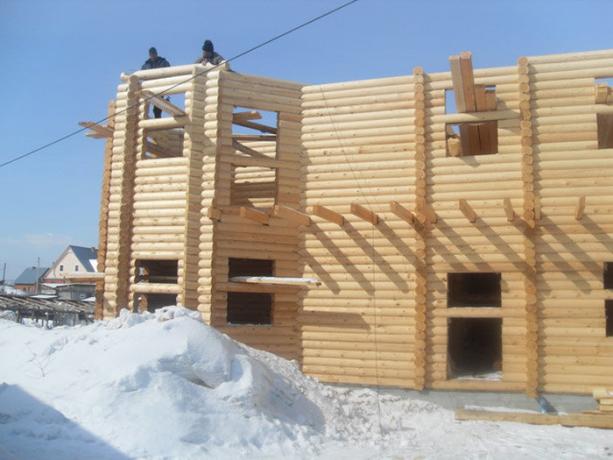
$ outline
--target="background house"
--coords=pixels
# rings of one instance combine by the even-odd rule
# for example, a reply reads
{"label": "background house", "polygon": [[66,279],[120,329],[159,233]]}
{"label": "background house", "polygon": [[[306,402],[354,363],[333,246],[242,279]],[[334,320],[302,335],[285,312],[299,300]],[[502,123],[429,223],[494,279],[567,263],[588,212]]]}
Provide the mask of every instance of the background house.
{"label": "background house", "polygon": [[45,283],[64,283],[68,282],[67,278],[76,277],[84,274],[96,272],[97,248],[69,245],[62,253],[59,258],[55,261],[49,269],[45,277]]}
{"label": "background house", "polygon": [[29,294],[36,294],[40,288],[43,282],[45,275],[49,269],[46,267],[28,267],[23,271],[15,281],[15,288],[25,292]]}

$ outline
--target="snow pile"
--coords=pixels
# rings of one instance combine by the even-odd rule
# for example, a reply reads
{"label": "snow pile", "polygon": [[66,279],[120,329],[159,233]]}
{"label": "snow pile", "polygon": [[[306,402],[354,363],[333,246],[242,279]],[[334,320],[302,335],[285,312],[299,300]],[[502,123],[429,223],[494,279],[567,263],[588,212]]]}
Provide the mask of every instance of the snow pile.
{"label": "snow pile", "polygon": [[565,452],[571,458],[601,454],[609,434],[594,430],[574,430],[575,436],[568,436],[569,430],[558,427],[532,427],[513,424],[455,423],[453,413],[428,402],[362,389],[326,386],[301,374],[294,363],[243,346],[200,322],[198,314],[178,307],[167,307],[154,313],[134,314],[123,311],[118,319],[86,326],[43,330],[0,320],[0,399],[0,458],[36,459],[215,458],[373,458],[381,456],[435,457],[533,455],[536,459],[551,454],[552,447]]}

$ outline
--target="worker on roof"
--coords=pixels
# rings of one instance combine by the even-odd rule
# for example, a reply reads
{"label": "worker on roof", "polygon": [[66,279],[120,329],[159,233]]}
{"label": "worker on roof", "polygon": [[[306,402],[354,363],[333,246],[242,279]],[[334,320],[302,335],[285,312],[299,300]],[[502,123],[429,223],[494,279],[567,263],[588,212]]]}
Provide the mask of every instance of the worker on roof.
{"label": "worker on roof", "polygon": [[[168,67],[170,66],[170,63],[164,58],[158,55],[157,51],[155,47],[151,47],[149,50],[149,59],[146,60],[141,69],[144,70]],[[153,109],[154,117],[157,118],[161,118],[162,110],[154,105]],[[165,98],[168,100],[170,98]]]}
{"label": "worker on roof", "polygon": [[201,64],[206,64],[217,65],[221,64],[224,60],[224,58],[216,52],[214,50],[214,46],[211,40],[206,39],[202,47],[202,56],[197,59],[194,63]]}

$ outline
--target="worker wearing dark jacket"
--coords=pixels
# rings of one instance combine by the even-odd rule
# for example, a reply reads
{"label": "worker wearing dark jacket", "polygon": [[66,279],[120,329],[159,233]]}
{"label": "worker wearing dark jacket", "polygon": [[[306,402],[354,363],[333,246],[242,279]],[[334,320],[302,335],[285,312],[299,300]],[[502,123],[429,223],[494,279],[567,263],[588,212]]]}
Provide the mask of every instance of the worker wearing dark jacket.
{"label": "worker wearing dark jacket", "polygon": [[211,40],[205,40],[202,48],[203,52],[201,57],[196,60],[195,63],[200,64],[206,64],[217,65],[221,64],[224,60],[224,58],[216,52],[214,50],[214,46]]}
{"label": "worker wearing dark jacket", "polygon": [[[157,51],[155,47],[151,47],[149,50],[149,58],[143,65],[141,69],[144,70],[159,68],[168,67],[171,65],[165,58],[158,56]],[[153,109],[154,117],[157,118],[161,118],[162,110],[154,105]]]}

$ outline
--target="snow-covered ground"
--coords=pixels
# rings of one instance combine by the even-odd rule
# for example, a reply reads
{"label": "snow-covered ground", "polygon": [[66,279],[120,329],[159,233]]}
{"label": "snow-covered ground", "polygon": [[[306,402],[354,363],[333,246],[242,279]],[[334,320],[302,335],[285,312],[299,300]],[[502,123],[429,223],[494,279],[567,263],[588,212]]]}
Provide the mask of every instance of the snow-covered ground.
{"label": "snow-covered ground", "polygon": [[86,326],[45,330],[0,320],[0,459],[149,459],[324,458],[329,459],[412,458],[613,458],[613,432],[602,430],[524,425],[511,423],[455,422],[453,413],[434,404],[398,394],[380,393],[374,390],[328,386],[301,374],[295,364],[270,354],[246,348],[200,322],[196,313],[172,306],[151,314],[132,314],[124,311],[118,319]]}

